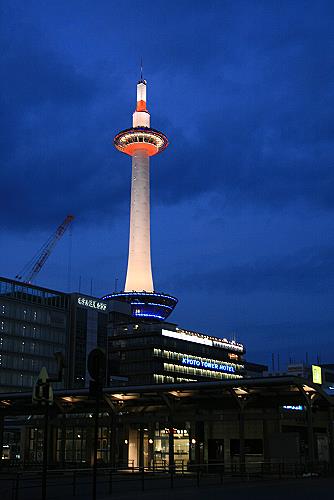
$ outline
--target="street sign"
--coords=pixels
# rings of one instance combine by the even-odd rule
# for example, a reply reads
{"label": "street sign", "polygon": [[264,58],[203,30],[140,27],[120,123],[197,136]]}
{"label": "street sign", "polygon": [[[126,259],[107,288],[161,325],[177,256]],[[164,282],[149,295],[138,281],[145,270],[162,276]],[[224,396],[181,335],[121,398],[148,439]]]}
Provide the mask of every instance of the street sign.
{"label": "street sign", "polygon": [[53,403],[53,391],[51,386],[49,382],[49,377],[47,371],[45,367],[43,367],[40,372],[38,377],[33,387],[32,402],[37,403],[45,404],[49,405]]}
{"label": "street sign", "polygon": [[106,355],[104,350],[100,348],[95,348],[89,353],[87,365],[88,371],[92,379],[98,382],[102,385],[106,384],[105,383],[106,377]]}

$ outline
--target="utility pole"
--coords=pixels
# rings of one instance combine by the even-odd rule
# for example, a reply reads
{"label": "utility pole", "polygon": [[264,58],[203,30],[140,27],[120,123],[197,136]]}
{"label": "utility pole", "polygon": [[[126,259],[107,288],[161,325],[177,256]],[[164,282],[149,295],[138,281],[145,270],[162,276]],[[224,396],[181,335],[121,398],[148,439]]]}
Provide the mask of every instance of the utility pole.
{"label": "utility pole", "polygon": [[87,365],[88,371],[92,379],[90,382],[89,388],[90,398],[95,399],[94,432],[93,468],[92,496],[92,500],[96,500],[97,480],[97,462],[98,440],[98,429],[100,405],[100,399],[102,399],[103,393],[103,388],[106,378],[106,356],[105,351],[100,348],[95,348],[89,353]]}
{"label": "utility pole", "polygon": [[63,375],[64,361],[62,353],[58,352],[54,354],[58,364],[58,376],[55,378],[49,378],[46,368],[44,366],[40,372],[37,380],[33,388],[32,400],[33,404],[37,404],[44,408],[44,421],[43,444],[42,482],[42,494],[41,499],[46,500],[47,496],[47,479],[48,457],[49,431],[49,409],[53,404],[53,392],[51,384],[53,382],[58,382],[62,381]]}

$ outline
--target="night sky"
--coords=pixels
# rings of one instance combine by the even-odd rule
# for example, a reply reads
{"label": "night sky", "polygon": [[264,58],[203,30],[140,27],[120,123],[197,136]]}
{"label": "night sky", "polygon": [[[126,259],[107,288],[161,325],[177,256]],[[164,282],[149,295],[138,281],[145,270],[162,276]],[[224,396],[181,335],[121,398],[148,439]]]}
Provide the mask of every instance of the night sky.
{"label": "night sky", "polygon": [[69,212],[75,214],[73,229],[62,238],[35,283],[64,291],[77,291],[81,280],[81,292],[103,295],[124,286],[128,245],[131,159],[115,150],[111,141],[117,132],[131,126],[142,56],[148,87],[148,102],[152,127],[164,132],[171,141],[167,151],[151,160],[151,215],[153,272],[156,290],[176,295],[180,301],[170,319],[183,327],[223,337],[234,337],[246,345],[249,360],[271,364],[271,353],[280,354],[281,369],[290,358],[300,362],[308,354],[310,361],[334,362],[334,229],[333,224],[334,202],[334,2],[298,0],[167,1],[59,0],[55,1],[1,0],[0,27],[1,51],[1,204],[0,275],[14,278]]}

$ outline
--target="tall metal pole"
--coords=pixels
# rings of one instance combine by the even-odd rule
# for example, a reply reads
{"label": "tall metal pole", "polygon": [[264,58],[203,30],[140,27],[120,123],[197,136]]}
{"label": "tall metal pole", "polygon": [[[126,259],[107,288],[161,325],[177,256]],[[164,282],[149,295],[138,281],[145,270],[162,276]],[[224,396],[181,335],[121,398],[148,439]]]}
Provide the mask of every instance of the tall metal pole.
{"label": "tall metal pole", "polygon": [[43,448],[43,456],[42,479],[42,500],[46,500],[47,488],[47,477],[48,455],[48,438],[49,430],[48,426],[49,414],[49,407],[48,400],[45,405],[44,421],[44,425]]}
{"label": "tall metal pole", "polygon": [[101,348],[95,348],[89,353],[87,365],[88,371],[92,379],[90,382],[89,392],[91,397],[95,399],[95,414],[94,437],[93,464],[92,500],[96,500],[97,478],[97,462],[98,440],[99,409],[100,403],[100,397],[102,397],[103,384],[105,383],[106,371],[106,354]]}
{"label": "tall metal pole", "polygon": [[97,480],[97,462],[98,440],[98,434],[99,412],[99,390],[98,388],[96,395],[95,417],[94,434],[94,443],[93,464],[93,483],[92,496],[92,500],[96,500]]}
{"label": "tall metal pole", "polygon": [[0,470],[1,472],[2,465],[2,461],[3,443],[4,425],[4,419],[3,415],[0,415],[0,455]]}
{"label": "tall metal pole", "polygon": [[239,465],[240,471],[241,473],[245,473],[245,422],[244,409],[241,405],[240,407],[239,414]]}

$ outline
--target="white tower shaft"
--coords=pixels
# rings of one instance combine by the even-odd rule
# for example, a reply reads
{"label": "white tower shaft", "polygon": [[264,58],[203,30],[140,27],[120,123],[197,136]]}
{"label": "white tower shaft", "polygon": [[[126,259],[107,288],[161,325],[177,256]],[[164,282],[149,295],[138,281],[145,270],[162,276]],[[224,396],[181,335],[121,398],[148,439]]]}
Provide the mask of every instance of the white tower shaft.
{"label": "white tower shaft", "polygon": [[129,250],[127,274],[125,288],[125,292],[136,291],[154,292],[151,264],[150,239],[150,184],[149,157],[145,151],[141,150],[136,150],[132,157],[131,207],[130,214],[130,227]]}

